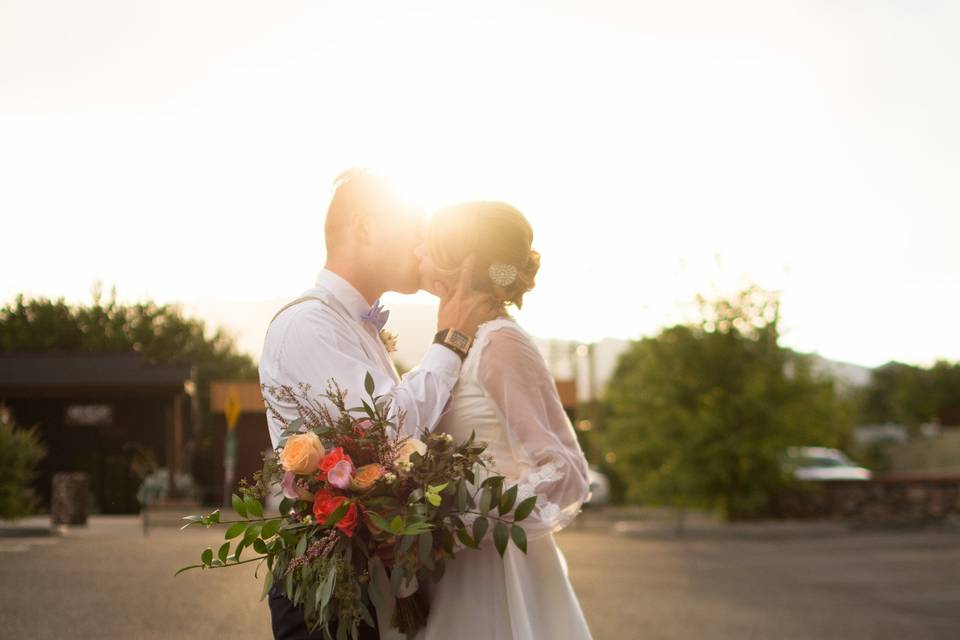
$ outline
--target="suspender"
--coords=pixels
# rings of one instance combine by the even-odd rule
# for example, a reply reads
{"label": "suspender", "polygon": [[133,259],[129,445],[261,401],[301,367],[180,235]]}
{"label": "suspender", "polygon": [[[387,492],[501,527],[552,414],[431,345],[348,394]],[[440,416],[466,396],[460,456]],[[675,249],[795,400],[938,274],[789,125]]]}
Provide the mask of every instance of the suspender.
{"label": "suspender", "polygon": [[319,297],[313,296],[303,296],[288,303],[281,308],[273,317],[270,322],[271,323],[278,317],[280,313],[281,313],[288,308],[306,300],[311,299],[319,300],[320,301],[328,306],[330,306],[325,300]]}
{"label": "suspender", "polygon": [[[310,299],[317,300],[329,307],[336,313],[341,314],[330,304],[325,299],[315,296],[303,296],[292,301],[283,306],[271,319],[270,324],[285,310],[290,307]],[[394,365],[387,354],[384,363],[395,379],[399,379]],[[374,357],[384,360],[385,351],[383,354],[377,353]]]}

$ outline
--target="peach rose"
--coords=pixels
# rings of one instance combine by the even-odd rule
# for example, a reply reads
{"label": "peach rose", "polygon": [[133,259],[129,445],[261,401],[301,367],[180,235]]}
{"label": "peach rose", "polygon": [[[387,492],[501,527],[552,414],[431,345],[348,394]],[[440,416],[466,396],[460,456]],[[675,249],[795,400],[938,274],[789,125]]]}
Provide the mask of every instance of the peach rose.
{"label": "peach rose", "polygon": [[303,475],[309,474],[316,469],[324,454],[324,448],[317,434],[313,431],[289,436],[279,457],[280,463],[284,470]]}
{"label": "peach rose", "polygon": [[397,451],[394,463],[409,463],[411,455],[415,452],[425,456],[427,449],[427,445],[418,439],[411,437],[402,442]]}
{"label": "peach rose", "polygon": [[372,463],[363,466],[357,469],[354,475],[351,488],[356,491],[368,491],[375,485],[376,481],[386,473],[386,469],[381,465],[376,463]]}

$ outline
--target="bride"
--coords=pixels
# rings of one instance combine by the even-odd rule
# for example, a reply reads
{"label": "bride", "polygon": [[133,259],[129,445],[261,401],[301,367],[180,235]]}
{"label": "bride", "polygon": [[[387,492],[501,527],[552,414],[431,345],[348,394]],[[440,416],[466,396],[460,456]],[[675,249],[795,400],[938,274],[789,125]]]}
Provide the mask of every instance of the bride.
{"label": "bride", "polygon": [[[425,242],[418,247],[422,288],[440,296],[455,283],[459,268],[470,254],[475,255],[474,289],[491,292],[501,303],[499,316],[479,327],[445,411],[436,429],[462,441],[475,431],[477,439],[486,442],[494,463],[489,473],[507,476],[504,486],[519,485],[517,503],[529,496],[537,495],[535,511],[522,522],[529,542],[526,555],[511,542],[501,560],[489,533],[476,550],[465,549],[448,564],[444,577],[433,588],[427,626],[417,633],[417,640],[466,640],[589,639],[591,634],[568,577],[567,563],[552,534],[572,522],[589,494],[587,464],[572,426],[560,402],[552,376],[532,339],[506,311],[509,304],[521,308],[524,294],[533,288],[541,256],[531,248],[533,232],[526,218],[512,206],[497,202],[470,202],[446,207],[433,214]],[[476,479],[477,486],[486,477],[481,472]]]}

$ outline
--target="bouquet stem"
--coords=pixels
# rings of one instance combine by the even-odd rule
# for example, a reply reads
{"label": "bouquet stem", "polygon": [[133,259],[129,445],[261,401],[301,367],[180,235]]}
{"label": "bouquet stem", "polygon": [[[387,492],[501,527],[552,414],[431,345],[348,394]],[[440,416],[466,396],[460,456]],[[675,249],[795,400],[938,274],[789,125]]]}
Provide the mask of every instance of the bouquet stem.
{"label": "bouquet stem", "polygon": [[410,596],[396,599],[396,606],[390,624],[411,639],[420,628],[425,626],[429,612],[429,605],[421,589]]}

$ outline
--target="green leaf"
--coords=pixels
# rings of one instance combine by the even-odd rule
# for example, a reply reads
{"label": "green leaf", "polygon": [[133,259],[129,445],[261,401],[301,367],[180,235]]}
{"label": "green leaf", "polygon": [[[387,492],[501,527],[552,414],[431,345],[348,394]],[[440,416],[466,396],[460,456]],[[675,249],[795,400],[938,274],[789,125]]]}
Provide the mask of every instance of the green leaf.
{"label": "green leaf", "polygon": [[368,590],[371,600],[378,609],[382,609],[386,603],[386,594],[382,593],[379,588],[379,581],[385,573],[385,569],[379,556],[373,555],[368,564],[368,568],[370,576]]}
{"label": "green leaf", "polygon": [[464,479],[459,479],[457,487],[457,507],[460,512],[465,512],[467,509],[467,491]]}
{"label": "green leaf", "polygon": [[389,531],[395,535],[400,535],[404,528],[403,520],[400,515],[396,515],[389,523]]}
{"label": "green leaf", "polygon": [[230,542],[226,542],[222,544],[218,551],[218,556],[221,561],[225,563],[229,552]]}
{"label": "green leaf", "polygon": [[489,523],[486,517],[478,517],[473,523],[472,529],[473,533],[473,538],[476,542],[479,545],[488,528]]}
{"label": "green leaf", "polygon": [[209,566],[211,563],[213,557],[213,553],[212,548],[208,548],[203,551],[201,555],[201,560],[203,564]]}
{"label": "green leaf", "polygon": [[305,535],[300,538],[297,544],[295,551],[295,555],[299,557],[305,553],[307,545],[307,536]]}
{"label": "green leaf", "polygon": [[258,553],[265,554],[268,552],[266,544],[261,538],[256,538],[253,542],[253,547]]}
{"label": "green leaf", "polygon": [[517,506],[514,513],[514,522],[518,522],[521,521],[530,515],[536,503],[537,496],[534,495],[527,498],[520,502]]}
{"label": "green leaf", "polygon": [[418,536],[418,554],[422,564],[429,569],[433,569],[433,537],[431,532],[428,531]]}
{"label": "green leaf", "polygon": [[477,545],[468,532],[464,529],[459,529],[459,527],[456,531],[457,536],[464,545],[470,548],[476,549]]}
{"label": "green leaf", "polygon": [[429,493],[426,495],[426,499],[433,507],[439,507],[443,499],[438,495],[434,493]]}
{"label": "green leaf", "polygon": [[210,514],[209,519],[211,523],[218,524],[220,523],[220,510],[218,509],[212,513]]}
{"label": "green leaf", "polygon": [[262,529],[262,524],[259,523],[255,523],[248,526],[243,538],[244,545],[250,545],[259,535]]}
{"label": "green leaf", "polygon": [[349,500],[345,500],[321,523],[325,526],[333,527],[342,519],[347,512],[350,506]]}
{"label": "green leaf", "polygon": [[517,547],[526,554],[527,552],[527,539],[525,531],[523,528],[517,525],[512,525],[510,529],[510,536]]}
{"label": "green leaf", "polygon": [[398,549],[400,553],[404,553],[411,547],[414,540],[415,536],[405,535],[401,536],[401,540]]}
{"label": "green leaf", "polygon": [[433,573],[433,578],[434,582],[438,582],[443,576],[445,571],[445,563],[442,559],[435,562]]}
{"label": "green leaf", "polygon": [[497,521],[496,526],[495,524],[493,535],[496,548],[502,558],[504,554],[509,540],[509,531],[503,522]]}
{"label": "green leaf", "polygon": [[238,536],[246,530],[247,523],[243,522],[238,522],[233,524],[226,530],[225,535],[225,539],[229,540]]}
{"label": "green leaf", "polygon": [[373,511],[367,511],[367,515],[376,527],[388,532],[390,531],[390,524],[384,517],[377,513]]}
{"label": "green leaf", "polygon": [[276,534],[282,524],[282,519],[274,519],[268,521],[264,524],[260,534],[262,538],[268,539]]}
{"label": "green leaf", "polygon": [[368,371],[365,376],[364,382],[364,386],[366,391],[368,395],[372,397],[374,392],[375,388],[374,380]]}
{"label": "green leaf", "polygon": [[244,498],[244,504],[248,513],[258,518],[263,516],[263,511],[261,503],[250,495]]}
{"label": "green leaf", "polygon": [[238,495],[234,494],[232,496],[232,507],[237,514],[241,517],[247,517],[247,511],[243,500]]}
{"label": "green leaf", "polygon": [[449,482],[446,482],[439,485],[434,485],[428,486],[429,493],[439,493],[443,491],[449,484]]}
{"label": "green leaf", "polygon": [[479,506],[480,513],[486,516],[490,509],[491,505],[493,489],[487,485],[482,491]]}
{"label": "green leaf", "polygon": [[273,571],[267,571],[264,580],[264,584],[260,600],[262,601],[268,594],[273,584],[274,580]]}
{"label": "green leaf", "polygon": [[318,596],[321,607],[325,607],[329,602],[332,596],[336,584],[337,570],[337,566],[331,563],[330,568],[323,580],[319,589]]}
{"label": "green leaf", "polygon": [[512,485],[503,495],[498,506],[499,513],[502,515],[510,511],[514,504],[517,496],[518,489],[518,485]]}

